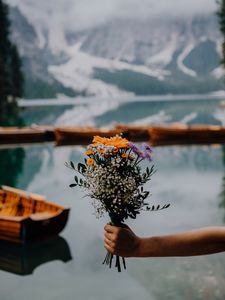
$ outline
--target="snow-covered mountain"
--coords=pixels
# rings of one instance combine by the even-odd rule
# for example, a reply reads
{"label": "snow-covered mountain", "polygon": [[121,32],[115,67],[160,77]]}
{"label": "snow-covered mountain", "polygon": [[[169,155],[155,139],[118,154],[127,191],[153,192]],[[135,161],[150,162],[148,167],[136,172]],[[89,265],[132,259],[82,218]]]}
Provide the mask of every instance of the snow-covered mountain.
{"label": "snow-covered mountain", "polygon": [[40,18],[32,18],[25,2],[21,1],[23,7],[11,6],[10,14],[12,25],[12,38],[18,46],[21,55],[23,59],[27,82],[27,96],[52,96],[58,93],[64,93],[68,95],[80,94],[84,95],[113,96],[136,94],[148,94],[209,92],[223,88],[223,70],[219,67],[220,57],[221,38],[218,26],[218,21],[216,15],[201,15],[189,17],[147,18],[142,20],[113,18],[103,23],[91,28],[77,30],[73,28],[64,27],[55,21],[49,22],[47,18],[51,18],[51,11],[46,10],[46,21],[41,23]]}

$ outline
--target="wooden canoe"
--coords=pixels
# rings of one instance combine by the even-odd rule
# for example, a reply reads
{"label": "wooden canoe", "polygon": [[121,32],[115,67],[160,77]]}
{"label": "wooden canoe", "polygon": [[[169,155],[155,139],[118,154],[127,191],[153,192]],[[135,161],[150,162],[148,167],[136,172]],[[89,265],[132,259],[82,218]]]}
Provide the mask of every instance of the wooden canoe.
{"label": "wooden canoe", "polygon": [[124,136],[125,137],[131,141],[135,142],[139,142],[148,141],[149,139],[149,130],[150,126],[139,126],[133,125],[117,124],[115,128],[120,131]]}
{"label": "wooden canoe", "polygon": [[208,144],[221,143],[225,143],[225,127],[213,125],[195,125],[189,126],[182,124],[173,124],[175,125],[160,126],[156,126],[149,128],[150,143],[155,146],[162,145],[197,144]]}
{"label": "wooden canoe", "polygon": [[33,127],[26,127],[22,128],[14,127],[0,127],[0,144],[9,144],[28,143],[38,143],[48,141],[54,141],[54,138],[55,139],[53,130],[49,127],[41,126],[37,126]]}
{"label": "wooden canoe", "polygon": [[27,275],[32,274],[37,267],[45,263],[50,261],[59,260],[63,262],[69,262],[72,258],[69,246],[65,239],[59,236],[57,236],[47,239],[34,241],[33,243],[24,244],[20,244],[6,241],[2,240],[0,242],[0,270],[6,271],[14,274],[21,275]]}
{"label": "wooden canoe", "polygon": [[83,127],[77,128],[79,127],[62,127],[60,128],[55,128],[54,133],[55,131],[56,144],[57,146],[64,145],[84,145],[88,144],[92,142],[94,136],[111,137],[121,133],[121,129],[111,129],[113,130],[100,128],[87,127],[81,128]]}
{"label": "wooden canoe", "polygon": [[69,209],[59,205],[46,201],[44,197],[36,194],[30,194],[21,190],[5,186],[0,186],[0,240],[4,240],[21,243],[25,243],[32,240],[56,235],[63,230],[67,222],[69,213]]}

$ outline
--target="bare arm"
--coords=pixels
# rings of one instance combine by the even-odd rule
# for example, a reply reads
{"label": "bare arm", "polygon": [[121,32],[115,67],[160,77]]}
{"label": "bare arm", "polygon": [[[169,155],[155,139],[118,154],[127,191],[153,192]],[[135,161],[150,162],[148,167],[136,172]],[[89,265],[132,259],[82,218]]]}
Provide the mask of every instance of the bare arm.
{"label": "bare arm", "polygon": [[170,235],[160,236],[156,236],[145,238],[141,238],[135,235],[133,231],[129,227],[125,228],[116,227],[109,225],[105,225],[105,235],[104,246],[111,253],[126,257],[154,257],[177,256],[190,256],[210,254],[225,251],[225,227],[208,227]]}

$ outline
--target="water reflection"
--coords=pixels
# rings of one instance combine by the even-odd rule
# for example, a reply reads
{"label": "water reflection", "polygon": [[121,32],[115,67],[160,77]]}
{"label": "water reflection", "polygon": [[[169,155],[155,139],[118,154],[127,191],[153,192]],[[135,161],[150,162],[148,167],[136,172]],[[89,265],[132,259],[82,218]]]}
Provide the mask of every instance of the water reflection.
{"label": "water reflection", "polygon": [[16,186],[17,181],[19,176],[23,170],[23,165],[25,157],[25,150],[22,148],[17,148],[15,149],[6,149],[0,150],[0,159],[1,163],[0,172],[0,184],[4,185],[15,186]]}
{"label": "water reflection", "polygon": [[72,258],[69,246],[66,240],[59,236],[57,236],[51,239],[40,241],[30,244],[24,245],[18,244],[2,241],[0,241],[0,269],[8,272],[20,275],[27,275],[32,274],[35,268],[47,262],[55,260],[60,260],[64,262],[67,262],[72,259]]}

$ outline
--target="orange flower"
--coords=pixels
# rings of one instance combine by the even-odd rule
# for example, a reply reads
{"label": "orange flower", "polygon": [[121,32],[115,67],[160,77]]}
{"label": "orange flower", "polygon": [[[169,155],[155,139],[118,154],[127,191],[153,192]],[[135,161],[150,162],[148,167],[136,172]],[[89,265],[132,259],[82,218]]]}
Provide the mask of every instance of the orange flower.
{"label": "orange flower", "polygon": [[129,155],[125,153],[124,153],[120,156],[123,158],[128,158]]}
{"label": "orange flower", "polygon": [[89,158],[87,161],[87,165],[90,166],[92,166],[94,163],[94,159],[93,158]]}
{"label": "orange flower", "polygon": [[109,144],[112,146],[114,146],[118,148],[128,148],[129,144],[129,141],[127,139],[123,138],[120,136],[116,135],[116,136],[110,138],[109,141],[110,139]]}
{"label": "orange flower", "polygon": [[108,139],[103,137],[98,136],[94,136],[93,141],[92,140],[93,144],[91,144],[95,146],[100,144],[105,145],[106,144]]}
{"label": "orange flower", "polygon": [[116,146],[113,150],[114,153],[117,153],[118,152],[118,148]]}
{"label": "orange flower", "polygon": [[120,136],[116,135],[116,136],[110,138],[106,138],[98,136],[94,136],[93,141],[93,142],[92,146],[96,146],[100,144],[103,145],[109,146],[113,146],[117,148],[128,148],[129,146],[129,141],[127,139],[123,138]]}
{"label": "orange flower", "polygon": [[86,152],[86,156],[87,154],[88,156],[92,154],[93,154],[92,150],[88,149]]}

